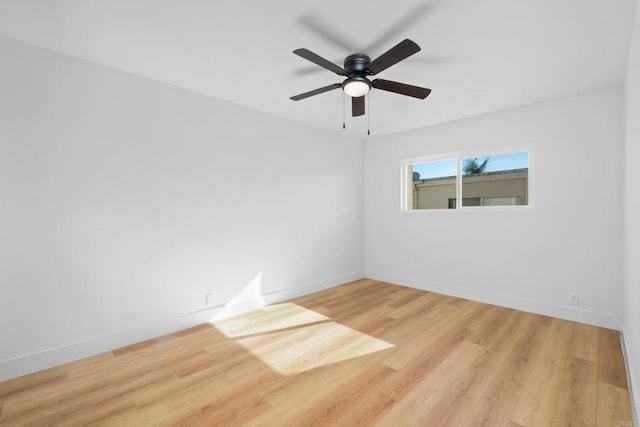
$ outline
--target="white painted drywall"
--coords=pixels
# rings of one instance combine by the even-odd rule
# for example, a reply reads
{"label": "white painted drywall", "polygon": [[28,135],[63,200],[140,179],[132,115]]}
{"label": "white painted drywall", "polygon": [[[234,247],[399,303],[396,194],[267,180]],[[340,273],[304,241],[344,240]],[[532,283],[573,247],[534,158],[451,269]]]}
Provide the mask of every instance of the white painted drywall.
{"label": "white painted drywall", "polygon": [[[291,296],[363,277],[363,222],[362,143],[229,103],[0,37],[0,380],[95,351],[125,344],[118,334],[136,328],[135,340],[143,339],[146,331],[158,332],[151,325],[205,309],[205,294],[214,293],[214,305],[227,304],[237,295],[259,299],[262,295],[247,295],[247,285],[253,293]],[[84,349],[59,355],[58,349],[75,346]],[[96,345],[81,347],[90,340]]]}
{"label": "white painted drywall", "polygon": [[636,15],[626,79],[625,90],[626,111],[625,118],[625,177],[624,200],[624,306],[623,332],[625,340],[627,362],[634,398],[637,422],[639,417],[637,412],[640,408],[640,251],[640,168],[639,164],[640,154],[640,2],[636,2]]}
{"label": "white painted drywall", "polygon": [[[394,136],[371,139],[365,145],[365,274],[369,277],[584,322],[619,328],[622,296],[622,259],[623,123],[623,89],[617,87],[553,101],[440,125]],[[401,213],[401,159],[466,150],[491,150],[502,151],[503,147],[533,147],[535,155],[534,173],[535,205],[532,209],[422,212]],[[570,293],[580,293],[580,307],[568,306]]]}

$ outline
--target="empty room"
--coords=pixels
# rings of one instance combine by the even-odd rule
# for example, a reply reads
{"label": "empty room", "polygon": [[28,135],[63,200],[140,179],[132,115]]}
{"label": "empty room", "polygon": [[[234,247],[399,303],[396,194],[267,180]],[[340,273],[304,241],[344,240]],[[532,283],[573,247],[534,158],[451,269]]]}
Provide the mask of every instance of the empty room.
{"label": "empty room", "polygon": [[0,426],[311,426],[640,426],[640,0],[428,0],[352,2],[158,0],[0,0]]}

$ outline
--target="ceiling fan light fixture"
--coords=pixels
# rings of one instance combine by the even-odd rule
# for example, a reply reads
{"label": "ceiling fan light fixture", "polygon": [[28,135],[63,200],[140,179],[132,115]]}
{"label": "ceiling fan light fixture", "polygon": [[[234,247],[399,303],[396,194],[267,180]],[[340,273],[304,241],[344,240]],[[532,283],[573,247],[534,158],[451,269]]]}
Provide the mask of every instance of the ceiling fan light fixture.
{"label": "ceiling fan light fixture", "polygon": [[360,97],[365,95],[368,93],[372,86],[370,81],[364,77],[354,76],[344,81],[342,85],[342,89],[348,96],[353,97]]}

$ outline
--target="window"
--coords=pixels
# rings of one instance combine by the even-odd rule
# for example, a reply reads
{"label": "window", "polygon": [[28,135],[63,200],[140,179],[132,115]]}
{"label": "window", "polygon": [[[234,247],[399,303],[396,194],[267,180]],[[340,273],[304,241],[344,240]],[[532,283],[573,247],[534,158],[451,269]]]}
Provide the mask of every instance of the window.
{"label": "window", "polygon": [[515,206],[529,206],[530,202],[529,151],[520,151],[500,154],[494,154],[481,157],[463,154],[443,159],[437,158],[414,159],[403,162],[403,173],[406,177],[403,204],[403,210],[457,210],[461,203],[461,207]]}
{"label": "window", "polygon": [[456,196],[457,164],[457,159],[446,159],[442,160],[411,164],[407,165],[407,181],[412,180],[408,187],[410,190],[407,195],[407,209],[447,209],[451,198],[455,200]]}

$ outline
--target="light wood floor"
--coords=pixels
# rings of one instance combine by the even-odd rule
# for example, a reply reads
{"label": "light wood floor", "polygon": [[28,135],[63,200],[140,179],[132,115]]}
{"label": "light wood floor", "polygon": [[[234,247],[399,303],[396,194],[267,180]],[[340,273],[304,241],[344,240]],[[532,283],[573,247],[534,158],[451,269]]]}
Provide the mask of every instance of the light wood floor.
{"label": "light wood floor", "polygon": [[507,426],[614,426],[616,421],[630,422],[631,414],[619,332],[369,280],[362,280],[212,324],[207,324],[12,380],[0,383],[0,425],[108,425],[112,426],[215,425],[295,426],[300,425],[356,426],[361,425],[403,426],[468,425]]}

